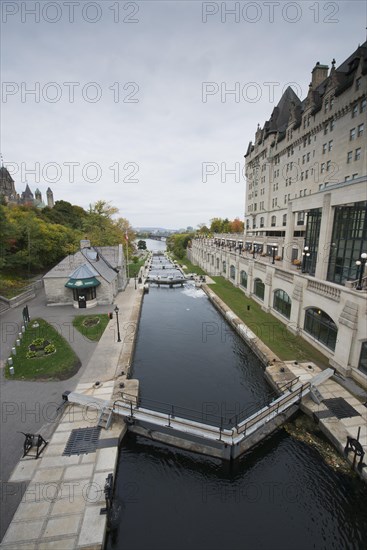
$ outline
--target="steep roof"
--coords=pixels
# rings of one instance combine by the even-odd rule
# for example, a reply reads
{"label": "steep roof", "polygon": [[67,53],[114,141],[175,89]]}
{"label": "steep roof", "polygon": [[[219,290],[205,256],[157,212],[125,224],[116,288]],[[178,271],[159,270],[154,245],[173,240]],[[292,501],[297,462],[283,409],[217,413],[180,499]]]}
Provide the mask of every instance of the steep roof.
{"label": "steep roof", "polygon": [[91,266],[86,263],[85,263],[75,269],[69,276],[72,279],[87,279],[93,277],[98,276],[98,272]]}
{"label": "steep roof", "polygon": [[92,275],[88,275],[88,277],[95,276],[100,276],[108,282],[112,282],[117,276],[118,270],[110,265],[110,263],[104,259],[103,254],[104,248],[107,248],[111,253],[113,248],[116,250],[115,255],[117,259],[118,246],[113,247],[100,247],[98,251],[90,248],[84,248],[81,252],[80,250],[73,255],[70,255],[66,257],[47,273],[44,276],[44,278],[70,278],[72,273],[74,278],[82,278],[80,277],[75,277],[75,273],[82,268],[81,273],[88,268],[89,271],[95,273]]}

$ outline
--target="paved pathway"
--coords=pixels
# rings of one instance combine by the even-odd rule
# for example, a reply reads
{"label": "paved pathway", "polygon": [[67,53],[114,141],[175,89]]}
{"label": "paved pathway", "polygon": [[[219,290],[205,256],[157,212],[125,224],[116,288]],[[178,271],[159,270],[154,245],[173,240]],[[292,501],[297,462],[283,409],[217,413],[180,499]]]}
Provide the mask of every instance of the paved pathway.
{"label": "paved pathway", "polygon": [[[72,320],[76,313],[82,313],[68,306],[50,307],[45,306],[45,299],[43,291],[28,304],[31,318],[41,317],[52,323],[69,342],[81,360],[82,366],[77,374],[67,381],[55,382],[27,382],[5,379],[2,372],[1,387],[2,406],[1,431],[1,478],[2,482],[1,517],[2,537],[15,511],[22,500],[14,519],[15,528],[10,527],[3,542],[14,541],[13,548],[22,548],[21,538],[13,537],[25,537],[17,521],[23,522],[24,517],[30,518],[33,512],[38,516],[47,512],[54,515],[57,507],[46,507],[45,503],[38,502],[36,506],[24,508],[24,499],[34,486],[33,480],[27,490],[28,483],[36,473],[34,469],[41,469],[46,460],[23,459],[19,464],[10,478],[11,473],[21,456],[24,437],[16,431],[42,433],[47,440],[57,427],[55,434],[45,451],[45,458],[54,456],[54,461],[61,465],[67,458],[71,459],[64,470],[56,473],[48,469],[45,475],[38,473],[35,480],[49,478],[55,480],[58,474],[61,483],[64,473],[68,479],[72,472],[66,468],[77,458],[82,462],[82,457],[61,457],[61,446],[55,444],[60,438],[59,431],[65,423],[64,419],[58,424],[60,419],[56,414],[56,407],[62,403],[62,393],[66,390],[74,390],[81,381],[81,391],[88,391],[97,379],[106,381],[102,386],[92,391],[104,395],[108,398],[112,397],[114,384],[112,380],[119,369],[119,361],[125,348],[133,347],[131,343],[134,324],[130,322],[130,316],[135,307],[135,301],[140,302],[142,290],[135,290],[134,285],[130,284],[124,293],[120,293],[115,302],[120,308],[121,343],[117,343],[116,318],[110,321],[104,334],[98,344],[90,342],[72,327]],[[18,330],[23,306],[4,312],[1,321],[2,346],[1,353],[2,366],[8,356]],[[101,463],[99,457],[111,453],[111,449],[100,449],[94,457],[93,472],[100,472]],[[112,312],[114,305],[94,307],[93,313]],[[47,538],[50,534],[42,518],[44,530],[32,533],[37,539],[42,534]],[[86,425],[90,425],[91,418],[89,414]],[[69,546],[49,546],[62,549]],[[92,425],[96,424],[95,415],[92,419]],[[68,436],[71,428],[69,423],[67,432]],[[110,469],[111,459],[106,463]],[[103,431],[102,440],[107,432]],[[116,430],[121,433],[121,426]],[[29,527],[25,521],[24,527]]]}

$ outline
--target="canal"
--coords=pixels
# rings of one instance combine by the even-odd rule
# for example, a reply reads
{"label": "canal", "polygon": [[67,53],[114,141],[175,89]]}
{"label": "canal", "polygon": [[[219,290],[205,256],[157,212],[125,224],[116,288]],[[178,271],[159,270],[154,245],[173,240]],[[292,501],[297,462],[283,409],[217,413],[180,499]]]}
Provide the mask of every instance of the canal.
{"label": "canal", "polygon": [[[340,474],[327,466],[314,449],[288,435],[284,430],[280,430],[260,445],[233,463],[181,450],[129,433],[122,442],[116,479],[112,525],[106,544],[106,550],[125,548],[140,550],[233,550],[354,549],[358,550],[367,547],[366,487],[358,479]],[[172,289],[152,285],[144,300],[133,366],[133,377],[139,379],[142,398],[157,403],[171,403],[183,410],[193,410],[202,415],[202,420],[213,421],[216,416],[230,417],[236,412],[259,405],[271,398],[272,392],[263,379],[263,367],[213,307],[201,290],[192,286]],[[159,260],[154,259],[155,273],[162,269]]]}

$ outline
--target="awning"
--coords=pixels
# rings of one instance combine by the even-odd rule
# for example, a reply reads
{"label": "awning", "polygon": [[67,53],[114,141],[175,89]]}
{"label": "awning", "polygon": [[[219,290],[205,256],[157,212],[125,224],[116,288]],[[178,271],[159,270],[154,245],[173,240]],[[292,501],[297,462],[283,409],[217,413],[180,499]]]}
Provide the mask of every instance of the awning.
{"label": "awning", "polygon": [[73,289],[81,289],[95,287],[100,285],[100,281],[99,281],[94,277],[90,277],[92,278],[78,279],[74,279],[70,278],[69,280],[65,285],[65,287]]}

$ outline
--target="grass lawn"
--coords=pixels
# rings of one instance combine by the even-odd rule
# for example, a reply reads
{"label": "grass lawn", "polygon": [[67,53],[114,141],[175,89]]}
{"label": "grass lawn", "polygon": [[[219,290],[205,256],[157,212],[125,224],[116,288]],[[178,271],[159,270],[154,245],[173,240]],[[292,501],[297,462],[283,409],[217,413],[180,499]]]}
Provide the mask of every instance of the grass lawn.
{"label": "grass lawn", "polygon": [[[13,356],[14,375],[10,375],[9,370],[8,363],[5,370],[5,377],[10,378],[33,380],[66,380],[75,374],[81,365],[81,362],[68,343],[52,326],[42,319],[32,319],[28,325],[21,341],[20,346],[16,348],[16,356]],[[40,357],[36,357],[29,359],[25,356],[29,350],[29,346],[35,338],[44,338],[54,345],[57,350],[53,353]],[[36,329],[32,326],[36,321],[39,325]]]}
{"label": "grass lawn", "polygon": [[139,275],[138,274],[140,269],[144,264],[146,259],[146,255],[143,259],[139,259],[136,263],[132,263],[134,262],[128,264],[129,277],[132,278]]}
{"label": "grass lawn", "polygon": [[[252,299],[246,296],[240,289],[233,286],[232,283],[221,277],[212,277],[216,284],[209,285],[212,291],[216,293],[253,332],[282,360],[311,361],[323,368],[329,367],[328,358],[314,348],[300,336],[296,336],[289,332],[285,324],[278,320],[272,315],[263,311],[260,305]],[[246,308],[250,306],[249,310]]]}
{"label": "grass lawn", "polygon": [[187,266],[183,269],[185,273],[195,273],[199,275],[206,275],[206,272],[201,269],[200,267],[195,265],[191,263],[187,257],[186,256],[183,260],[177,257],[171,252],[170,253],[172,258],[180,265],[182,265]]}
{"label": "grass lawn", "polygon": [[87,338],[92,341],[99,341],[109,321],[108,314],[96,314],[94,315],[80,315],[76,316],[73,320],[73,325],[81,334]]}

